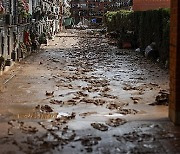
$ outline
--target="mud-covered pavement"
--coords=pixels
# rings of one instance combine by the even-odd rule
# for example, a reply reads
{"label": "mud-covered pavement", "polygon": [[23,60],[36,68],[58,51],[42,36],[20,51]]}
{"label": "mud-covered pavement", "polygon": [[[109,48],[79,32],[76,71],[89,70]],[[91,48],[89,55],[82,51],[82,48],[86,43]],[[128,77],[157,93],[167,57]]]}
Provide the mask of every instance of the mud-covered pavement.
{"label": "mud-covered pavement", "polygon": [[69,31],[66,33],[61,33],[38,53],[34,53],[26,59],[15,65],[12,70],[0,77],[1,86],[0,91],[0,153],[56,153],[67,154],[72,153],[76,154],[83,153],[107,154],[126,153],[180,153],[180,134],[179,127],[175,127],[168,119],[168,95],[169,91],[168,72],[158,67],[158,65],[148,61],[141,55],[133,51],[125,50],[120,50],[113,46],[108,46],[108,40],[104,37],[100,35],[89,35],[85,38],[86,32]]}

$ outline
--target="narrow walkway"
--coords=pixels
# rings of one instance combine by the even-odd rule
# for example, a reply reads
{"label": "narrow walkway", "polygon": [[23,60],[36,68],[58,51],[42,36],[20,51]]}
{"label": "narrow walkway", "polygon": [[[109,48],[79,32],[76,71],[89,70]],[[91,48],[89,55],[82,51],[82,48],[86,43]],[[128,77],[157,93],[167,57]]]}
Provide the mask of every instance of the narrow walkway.
{"label": "narrow walkway", "polygon": [[[0,148],[2,153],[48,153],[75,154],[86,153],[101,154],[134,153],[164,153],[174,154],[180,152],[180,134],[179,127],[175,127],[168,119],[168,113],[167,98],[169,91],[168,72],[163,70],[134,51],[124,50],[120,50],[115,47],[107,45],[108,40],[102,36],[93,38],[90,36],[85,38],[77,37],[56,37],[55,40],[50,42],[48,46],[43,46],[41,51],[32,55],[20,63],[16,64],[14,68],[0,78],[1,85],[0,90]],[[66,33],[61,33],[62,36],[80,35],[84,32],[70,31]]]}

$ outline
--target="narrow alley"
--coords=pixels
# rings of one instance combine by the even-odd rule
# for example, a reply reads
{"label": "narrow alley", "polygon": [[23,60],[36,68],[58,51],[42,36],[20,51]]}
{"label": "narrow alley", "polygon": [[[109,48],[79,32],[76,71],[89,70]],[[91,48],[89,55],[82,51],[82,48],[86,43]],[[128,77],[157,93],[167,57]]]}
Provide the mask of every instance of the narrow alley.
{"label": "narrow alley", "polygon": [[88,30],[69,30],[65,32],[58,34],[53,41],[51,40],[48,46],[44,45],[38,53],[34,53],[30,56],[15,65],[11,70],[0,77],[1,86],[0,91],[0,153],[17,154],[24,153],[71,154],[89,153],[98,154],[137,153],[167,153],[171,154],[179,153],[180,149],[180,136],[179,127],[175,127],[168,119],[168,104],[169,86],[168,71],[161,69],[158,65],[146,59],[139,53],[132,50],[119,49],[108,44],[108,39],[98,33],[89,34]]}

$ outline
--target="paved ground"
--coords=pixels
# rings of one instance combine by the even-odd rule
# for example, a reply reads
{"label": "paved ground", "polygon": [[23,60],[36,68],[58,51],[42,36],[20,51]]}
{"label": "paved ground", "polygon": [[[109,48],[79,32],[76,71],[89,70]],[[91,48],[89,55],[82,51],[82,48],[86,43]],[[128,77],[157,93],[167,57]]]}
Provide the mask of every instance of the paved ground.
{"label": "paved ground", "polygon": [[54,41],[50,41],[48,46],[42,46],[42,50],[32,55],[14,66],[12,70],[0,77],[0,140],[0,153],[61,153],[67,154],[71,153],[76,154],[92,153],[96,154],[137,153],[180,153],[180,131],[179,127],[175,127],[168,119],[168,111],[167,100],[169,91],[168,72],[158,67],[159,66],[147,60],[141,55],[133,51],[125,50],[120,50],[115,47],[108,45],[108,40],[100,35],[86,35],[85,31],[71,31],[59,34]]}

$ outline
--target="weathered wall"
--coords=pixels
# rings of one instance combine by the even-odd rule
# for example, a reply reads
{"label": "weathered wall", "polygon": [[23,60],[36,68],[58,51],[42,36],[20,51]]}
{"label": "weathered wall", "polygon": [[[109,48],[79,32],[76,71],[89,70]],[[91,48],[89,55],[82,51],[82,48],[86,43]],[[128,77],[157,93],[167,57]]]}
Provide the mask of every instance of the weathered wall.
{"label": "weathered wall", "polygon": [[133,10],[136,11],[143,11],[155,9],[164,8],[170,8],[170,0],[133,0]]}
{"label": "weathered wall", "polygon": [[179,62],[180,56],[180,51],[179,53],[180,47],[180,29],[177,27],[180,27],[180,1],[178,0],[172,0],[171,3],[171,22],[170,37],[171,35],[170,44],[170,99],[169,112],[169,116],[172,121],[176,124],[180,125],[180,60]]}

